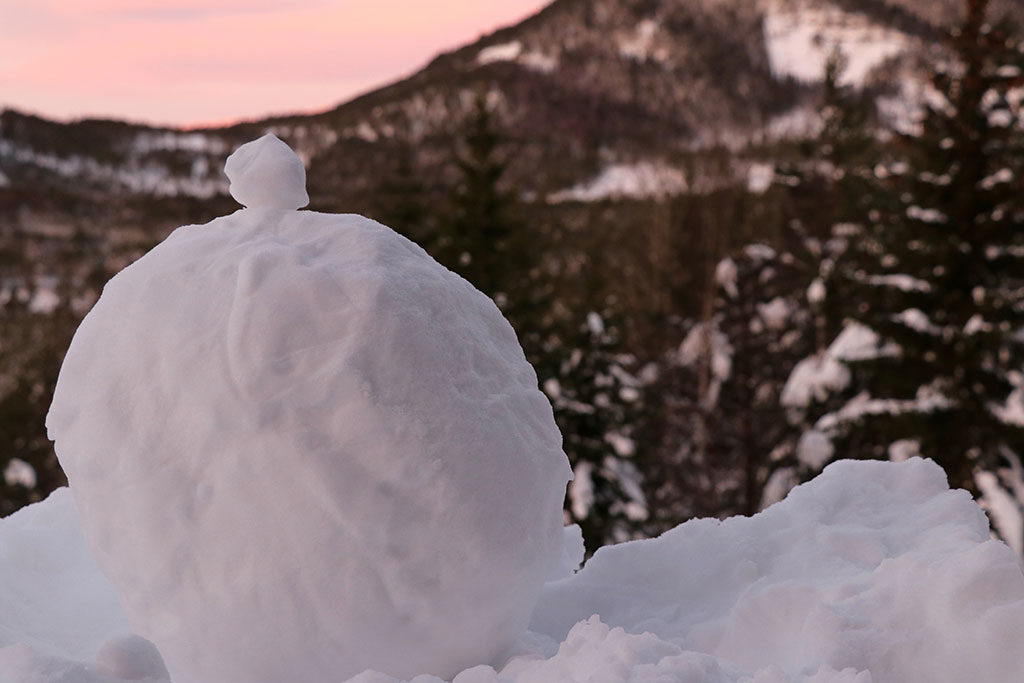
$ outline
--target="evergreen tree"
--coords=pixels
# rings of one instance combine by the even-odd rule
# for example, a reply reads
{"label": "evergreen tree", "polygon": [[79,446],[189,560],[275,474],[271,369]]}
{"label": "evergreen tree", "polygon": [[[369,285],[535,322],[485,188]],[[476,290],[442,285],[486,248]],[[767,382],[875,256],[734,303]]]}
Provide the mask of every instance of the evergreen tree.
{"label": "evergreen tree", "polygon": [[[993,469],[1024,447],[1024,430],[1005,410],[1024,362],[1021,329],[1024,324],[1024,214],[1021,103],[1013,88],[1019,86],[1023,53],[1005,30],[986,24],[986,0],[966,0],[964,24],[950,36],[954,62],[934,76],[935,96],[925,109],[919,137],[903,137],[901,148],[905,161],[888,180],[899,190],[893,203],[881,203],[865,217],[866,233],[856,244],[856,268],[851,270],[855,298],[864,310],[863,321],[898,351],[854,364],[855,383],[871,395],[857,405],[857,420],[848,424],[843,454],[884,458],[894,443],[907,445],[942,464],[954,485],[974,490],[976,473]],[[850,438],[861,442],[855,449],[849,445]]]}
{"label": "evergreen tree", "polygon": [[[526,354],[537,371],[539,382],[552,401],[555,418],[563,434],[564,448],[576,475],[566,500],[566,517],[581,525],[588,550],[635,536],[647,513],[640,481],[632,424],[639,405],[638,381],[631,373],[635,360],[625,352],[620,318],[612,306],[604,306],[583,316],[567,307],[564,283],[547,261],[558,260],[539,231],[520,220],[524,209],[514,191],[501,187],[506,166],[501,150],[504,145],[482,91],[475,99],[456,160],[459,178],[452,194],[452,212],[443,223],[434,252],[438,259],[494,299],[515,329]],[[593,303],[600,288],[591,271],[575,287],[583,291],[582,302]]]}
{"label": "evergreen tree", "polygon": [[452,213],[442,228],[437,247],[437,256],[441,262],[464,277],[506,309],[511,299],[527,290],[513,291],[523,285],[531,266],[527,239],[516,208],[518,202],[515,193],[500,186],[506,165],[499,153],[500,137],[494,126],[493,115],[487,103],[486,94],[481,91],[476,96],[473,109],[466,122],[461,152],[456,155],[459,178],[452,197]]}
{"label": "evergreen tree", "polygon": [[563,435],[563,446],[575,474],[567,492],[566,512],[569,519],[581,527],[586,547],[592,551],[604,544],[624,541],[638,536],[648,516],[647,502],[643,491],[638,449],[634,426],[641,409],[642,383],[636,372],[637,359],[622,350],[621,317],[609,309],[601,312],[589,312],[564,339],[548,339],[553,345],[537,367],[542,379],[542,387],[552,401],[556,421]]}
{"label": "evergreen tree", "polygon": [[685,338],[664,364],[654,391],[668,403],[660,419],[668,421],[655,430],[661,440],[649,485],[652,508],[659,511],[658,526],[665,529],[689,517],[752,514],[784,494],[795,481],[798,465],[796,444],[801,430],[789,422],[781,397],[791,371],[798,360],[809,355],[816,339],[805,299],[812,273],[807,270],[806,261],[789,250],[778,250],[763,244],[751,244],[722,259],[713,270],[714,301],[701,320],[690,321]]}
{"label": "evergreen tree", "polygon": [[436,232],[428,202],[429,190],[417,171],[414,161],[414,150],[409,144],[402,144],[394,150],[395,164],[393,171],[385,178],[376,196],[378,207],[376,214],[383,223],[429,250],[433,247],[432,240]]}
{"label": "evergreen tree", "polygon": [[0,318],[0,337],[5,341],[0,347],[0,365],[11,370],[9,381],[0,385],[0,442],[5,446],[0,461],[0,516],[6,516],[24,505],[42,500],[54,489],[67,483],[46,433],[44,423],[62,359],[78,319],[65,304],[46,314],[32,312],[24,307],[9,305]]}
{"label": "evergreen tree", "polygon": [[849,375],[833,345],[851,312],[844,273],[849,243],[860,229],[854,222],[865,205],[865,191],[873,177],[871,157],[877,146],[871,130],[873,105],[867,97],[841,82],[845,61],[838,49],[827,62],[822,89],[822,129],[817,138],[800,147],[801,156],[776,166],[774,184],[761,199],[761,215],[777,221],[771,245],[755,243],[741,248],[708,269],[715,283],[701,319],[688,322],[689,332],[678,351],[671,353],[654,391],[667,405],[652,433],[661,462],[650,477],[652,506],[663,514],[662,528],[692,516],[750,514],[784,496],[792,486],[817,474],[834,453],[828,435],[818,429],[818,422],[840,407],[847,396],[836,384]]}

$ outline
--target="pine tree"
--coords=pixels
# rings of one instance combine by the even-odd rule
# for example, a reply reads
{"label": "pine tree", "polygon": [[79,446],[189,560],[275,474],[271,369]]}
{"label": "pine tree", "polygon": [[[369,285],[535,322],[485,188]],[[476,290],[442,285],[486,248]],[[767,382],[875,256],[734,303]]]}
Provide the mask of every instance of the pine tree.
{"label": "pine tree", "polygon": [[[541,259],[550,257],[546,240],[533,228],[522,223],[522,204],[515,192],[502,186],[506,167],[501,151],[506,145],[498,132],[484,92],[476,96],[456,160],[460,177],[452,195],[452,211],[443,223],[434,253],[439,260],[493,298],[512,324],[545,392],[552,402],[555,419],[562,431],[564,448],[577,476],[566,498],[566,517],[581,525],[588,550],[634,537],[647,512],[636,461],[638,456],[631,426],[640,403],[638,381],[631,373],[636,360],[624,352],[621,317],[612,305],[603,305],[583,316],[566,308],[562,284]],[[580,300],[593,303],[601,287],[591,271],[576,285],[584,292]]]}
{"label": "pine tree", "polygon": [[40,501],[54,489],[67,483],[46,433],[44,423],[62,359],[78,319],[64,303],[51,312],[44,314],[32,312],[22,307],[8,306],[0,318],[0,336],[5,342],[0,348],[0,364],[9,369],[8,380],[0,388],[0,442],[6,446],[0,457],[0,516],[5,516],[27,504]]}
{"label": "pine tree", "polygon": [[843,82],[846,59],[837,46],[826,64],[822,89],[822,127],[819,135],[805,145],[806,158],[794,169],[776,171],[798,222],[790,222],[796,245],[794,249],[806,279],[795,284],[805,292],[794,291],[793,297],[806,311],[809,328],[813,335],[805,346],[811,353],[794,365],[780,397],[790,424],[798,430],[798,439],[791,445],[795,452],[795,467],[786,473],[793,484],[816,476],[832,457],[851,457],[848,451],[837,451],[831,441],[835,435],[838,411],[856,394],[846,362],[876,356],[879,348],[875,336],[858,322],[865,312],[856,287],[849,274],[858,268],[858,249],[853,246],[863,241],[870,215],[893,202],[893,191],[875,175],[886,161],[885,143],[875,120],[873,102],[854,87]]}
{"label": "pine tree", "polygon": [[[844,454],[885,458],[893,443],[907,444],[943,465],[953,485],[974,490],[977,472],[994,469],[1024,446],[1024,430],[1002,411],[1014,390],[1024,359],[1020,330],[1024,324],[1024,202],[1021,148],[1022,131],[1020,98],[1012,88],[1020,83],[1022,52],[1006,31],[986,24],[986,0],[966,0],[964,24],[950,36],[954,62],[934,76],[935,97],[925,110],[919,136],[902,138],[903,162],[889,180],[897,185],[896,203],[878,206],[866,217],[866,233],[856,246],[858,265],[852,272],[855,299],[865,308],[864,322],[899,351],[854,364],[855,382],[871,395],[858,403],[859,418],[848,425]],[[861,443],[851,448],[850,438]]]}
{"label": "pine tree", "polygon": [[518,292],[512,293],[528,276],[531,265],[527,239],[516,208],[518,201],[514,192],[503,188],[501,184],[506,165],[499,153],[500,136],[496,130],[485,92],[480,91],[476,96],[473,109],[466,121],[461,153],[456,155],[459,178],[452,197],[452,213],[440,233],[437,251],[439,260],[493,298],[505,309]]}
{"label": "pine tree", "polygon": [[602,545],[628,540],[639,535],[648,517],[647,501],[643,491],[641,470],[637,463],[642,459],[634,432],[636,420],[641,410],[642,382],[636,371],[637,360],[623,349],[620,317],[610,308],[599,313],[591,310],[565,337],[548,341],[553,344],[537,366],[544,390],[552,401],[556,421],[563,435],[563,447],[573,468],[574,478],[567,493],[566,510],[568,518],[581,526],[586,548],[592,552]]}
{"label": "pine tree", "polygon": [[777,249],[764,244],[750,244],[721,259],[713,270],[714,299],[702,319],[690,321],[683,341],[663,365],[654,392],[668,403],[661,419],[669,421],[654,430],[659,436],[659,456],[649,481],[650,496],[661,527],[667,527],[693,516],[723,516],[754,513],[780,497],[795,483],[798,470],[797,443],[801,429],[787,420],[787,410],[781,399],[789,375],[796,362],[810,354],[816,339],[811,314],[804,301],[813,272],[808,271],[807,259],[791,250]]}
{"label": "pine tree", "polygon": [[865,207],[866,190],[873,177],[871,155],[877,145],[872,130],[873,103],[841,80],[846,61],[837,49],[827,63],[822,88],[823,125],[818,137],[801,147],[802,157],[775,166],[776,180],[760,202],[778,207],[771,245],[749,244],[709,268],[719,282],[700,321],[690,321],[688,337],[664,366],[656,393],[665,396],[667,411],[653,431],[664,464],[651,476],[653,508],[667,515],[667,525],[694,515],[751,514],[785,495],[793,485],[816,475],[835,453],[827,434],[819,430],[817,422],[840,407],[847,395],[840,387],[849,375],[832,343],[840,336],[851,312],[844,273],[849,243],[860,229],[854,222]]}
{"label": "pine tree", "polygon": [[433,241],[437,227],[433,225],[428,196],[429,190],[416,169],[413,147],[403,144],[394,151],[395,164],[394,169],[384,180],[375,196],[379,207],[375,214],[383,223],[429,250],[433,248]]}

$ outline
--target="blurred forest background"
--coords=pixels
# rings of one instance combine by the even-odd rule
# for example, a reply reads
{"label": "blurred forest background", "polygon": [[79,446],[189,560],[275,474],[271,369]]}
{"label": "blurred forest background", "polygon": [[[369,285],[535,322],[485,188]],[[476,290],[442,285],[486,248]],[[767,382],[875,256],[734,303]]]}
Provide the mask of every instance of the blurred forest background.
{"label": "blurred forest background", "polygon": [[[204,131],[174,131],[110,121],[51,122],[7,109],[0,116],[0,502],[0,516],[41,498],[64,480],[43,425],[64,349],[107,279],[183,223],[203,222],[235,209],[219,171],[231,148],[270,130],[297,148],[309,168],[311,210],[362,212],[400,231],[495,299],[515,328],[553,406],[575,474],[566,499],[566,519],[581,524],[590,552],[603,544],[657,534],[691,517],[754,514],[837,459],[931,457],[945,468],[952,484],[978,496],[1002,538],[1024,554],[1024,37],[1012,20],[1024,16],[1022,3],[957,0],[942,3],[823,0],[793,3],[558,1],[533,18],[438,59],[417,75],[321,115],[275,119]],[[783,49],[811,25],[814,75],[786,72]],[[864,69],[864,52],[888,48]]]}

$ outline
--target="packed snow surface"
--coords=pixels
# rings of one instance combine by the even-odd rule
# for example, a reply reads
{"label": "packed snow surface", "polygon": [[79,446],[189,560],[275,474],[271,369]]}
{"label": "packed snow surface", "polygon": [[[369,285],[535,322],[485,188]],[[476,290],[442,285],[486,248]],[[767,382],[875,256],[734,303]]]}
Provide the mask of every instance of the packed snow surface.
{"label": "packed snow surface", "polygon": [[[495,662],[524,631],[540,590],[563,555],[562,503],[570,471],[549,404],[509,325],[491,300],[390,229],[360,216],[295,211],[306,202],[301,163],[279,139],[268,136],[240,148],[226,163],[233,196],[250,207],[204,225],[186,226],[112,279],[76,334],[62,368],[47,423],[95,559],[116,588],[136,632],[156,644],[175,683],[261,683],[337,681],[371,668],[404,677],[425,673],[450,677],[470,665]],[[132,652],[104,660],[150,667],[153,654],[122,642]]]}
{"label": "packed snow surface", "polygon": [[[528,631],[502,661],[468,667],[454,677],[455,683],[619,683],[623,681],[676,681],[698,683],[1018,683],[1024,664],[1019,638],[1024,631],[1024,576],[1010,548],[990,538],[985,516],[965,491],[949,491],[943,471],[930,461],[913,458],[904,462],[844,461],[831,465],[816,479],[793,490],[786,499],[754,517],[690,521],[658,538],[601,548],[579,572],[546,585]],[[140,638],[123,635],[124,621],[113,593],[87,553],[76,526],[75,510],[66,491],[0,521],[0,669],[4,683],[109,683],[126,680],[125,672],[147,671],[150,683],[164,683],[156,653]],[[570,570],[581,554],[578,530],[567,532],[563,571]],[[303,652],[335,646],[321,639],[311,616]],[[242,643],[264,625],[236,623],[229,637]],[[396,683],[391,675],[365,671],[351,679],[356,683]],[[238,655],[217,642],[208,656],[230,659]],[[344,681],[345,675],[306,680],[296,673],[280,680]],[[437,678],[421,674],[415,683],[437,683]],[[391,656],[402,659],[403,649],[395,647]]]}

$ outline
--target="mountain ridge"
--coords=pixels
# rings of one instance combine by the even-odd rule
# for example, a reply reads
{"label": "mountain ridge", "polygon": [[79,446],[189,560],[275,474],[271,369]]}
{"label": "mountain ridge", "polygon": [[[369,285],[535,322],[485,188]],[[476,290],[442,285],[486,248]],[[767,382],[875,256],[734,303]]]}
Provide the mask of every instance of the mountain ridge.
{"label": "mountain ridge", "polygon": [[[212,192],[199,191],[203,198],[224,192],[213,157],[263,130],[275,130],[297,148],[314,170],[342,172],[349,181],[353,170],[342,158],[361,156],[362,143],[390,142],[425,147],[415,156],[437,157],[442,146],[449,148],[473,102],[467,92],[486,88],[497,111],[501,133],[520,147],[508,170],[513,184],[532,192],[553,193],[592,178],[609,162],[713,146],[733,135],[755,138],[770,126],[772,118],[801,107],[813,110],[814,84],[774,72],[764,33],[769,12],[805,12],[824,7],[887,23],[920,41],[935,27],[929,17],[949,11],[957,3],[887,2],[880,0],[768,0],[756,3],[721,0],[687,3],[657,0],[629,4],[618,0],[557,0],[530,17],[435,57],[421,70],[317,114],[281,115],[224,127],[177,129],[100,118],[62,124],[7,109],[0,118],[0,164],[9,185],[17,184],[31,157],[15,147],[63,157],[77,155],[130,169],[165,166],[174,178],[205,152]],[[206,150],[184,144],[133,150],[130,138],[153,137],[163,133],[179,136],[198,135],[217,140]],[[357,183],[353,193],[322,180],[315,193],[337,195],[340,201],[363,195],[374,183]],[[49,159],[29,179],[61,172]],[[571,160],[577,168],[558,173],[551,159]],[[361,159],[362,174],[375,175],[374,163]],[[91,164],[83,163],[81,175],[87,175]],[[624,44],[631,31],[633,46]]]}

